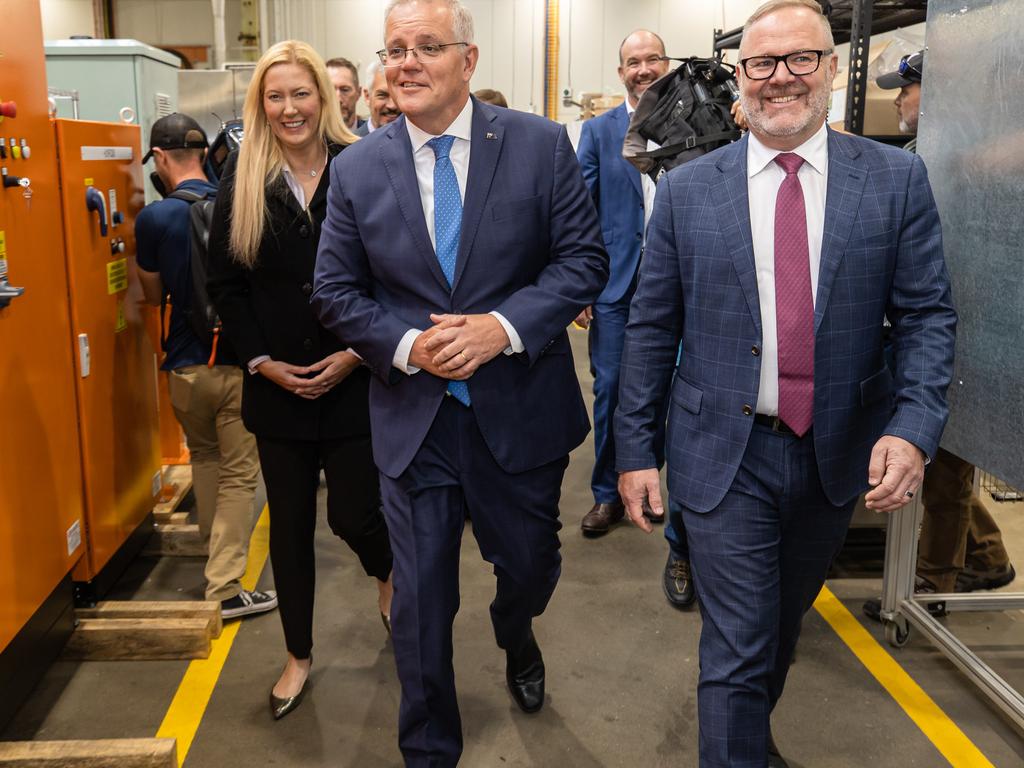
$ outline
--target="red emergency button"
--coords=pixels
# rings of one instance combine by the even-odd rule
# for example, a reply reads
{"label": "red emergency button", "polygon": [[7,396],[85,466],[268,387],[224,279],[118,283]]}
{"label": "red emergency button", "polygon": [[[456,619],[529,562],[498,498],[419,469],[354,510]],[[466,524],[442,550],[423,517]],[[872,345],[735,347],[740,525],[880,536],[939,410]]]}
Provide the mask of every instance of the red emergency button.
{"label": "red emergency button", "polygon": [[17,104],[13,101],[8,101],[4,102],[0,102],[0,117],[5,117],[16,118],[17,114]]}

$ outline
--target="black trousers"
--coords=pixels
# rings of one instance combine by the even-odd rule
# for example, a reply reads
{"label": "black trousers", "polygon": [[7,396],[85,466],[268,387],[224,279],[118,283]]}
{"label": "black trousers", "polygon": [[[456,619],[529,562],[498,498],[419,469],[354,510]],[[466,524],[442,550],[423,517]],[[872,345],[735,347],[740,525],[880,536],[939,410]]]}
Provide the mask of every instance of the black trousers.
{"label": "black trousers", "polygon": [[366,574],[386,581],[392,570],[392,556],[387,529],[380,503],[379,476],[373,461],[370,437],[366,436],[316,441],[284,440],[256,437],[270,512],[270,553],[287,650],[298,659],[309,658],[312,646],[312,627],[315,581],[314,534],[317,514],[316,499],[320,470],[324,470],[327,482],[327,517],[332,531],[347,543],[359,558]]}

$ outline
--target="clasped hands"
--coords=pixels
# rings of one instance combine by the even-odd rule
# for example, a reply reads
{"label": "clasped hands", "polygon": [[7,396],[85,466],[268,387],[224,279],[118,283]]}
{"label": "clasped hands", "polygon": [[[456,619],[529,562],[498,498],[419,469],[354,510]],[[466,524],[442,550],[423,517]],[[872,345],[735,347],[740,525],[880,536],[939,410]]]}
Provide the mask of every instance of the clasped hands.
{"label": "clasped hands", "polygon": [[497,318],[489,314],[454,315],[448,314],[430,314],[430,320],[435,325],[419,334],[410,351],[409,364],[441,378],[452,380],[468,380],[480,366],[494,358],[510,345],[509,337]]}
{"label": "clasped hands", "polygon": [[326,393],[356,369],[362,362],[358,356],[348,351],[339,351],[309,366],[299,366],[275,360],[267,360],[259,364],[257,371],[262,375],[281,387],[305,399],[314,400]]}

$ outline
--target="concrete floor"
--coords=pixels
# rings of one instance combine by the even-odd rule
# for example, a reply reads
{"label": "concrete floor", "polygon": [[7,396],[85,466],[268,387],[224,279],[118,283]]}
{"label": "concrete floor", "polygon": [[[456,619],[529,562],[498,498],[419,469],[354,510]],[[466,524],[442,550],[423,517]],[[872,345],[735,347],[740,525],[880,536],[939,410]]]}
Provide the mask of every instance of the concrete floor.
{"label": "concrete floor", "polygon": [[[577,524],[591,503],[588,481],[593,448],[588,442],[573,455],[563,488],[563,576],[548,611],[535,626],[546,659],[548,700],[540,715],[526,716],[518,711],[504,688],[504,655],[494,645],[487,609],[493,594],[493,577],[467,527],[462,564],[462,609],[455,626],[456,668],[465,733],[464,765],[578,768],[697,765],[696,691],[699,614],[672,610],[661,593],[660,576],[667,549],[659,529],[651,537],[624,525],[597,541],[582,538]],[[276,613],[244,621],[187,758],[186,766],[320,766],[370,768],[400,765],[396,725],[399,695],[392,652],[376,612],[376,590],[349,550],[331,537],[325,523],[318,532],[318,596],[312,688],[300,709],[275,724],[268,715],[267,696],[285,657]],[[786,692],[772,721],[776,740],[794,768],[939,766],[949,764],[815,611],[810,612]],[[187,665],[183,662],[86,663],[59,661],[1,735],[0,740],[135,737],[154,736]],[[880,626],[862,619],[860,604],[881,590],[879,575],[832,580],[828,586],[993,763],[1001,768],[1024,766],[1024,734],[1008,724],[944,657],[917,633],[901,651],[888,649]],[[1019,690],[1024,690],[1024,611],[1001,614],[959,614],[945,620]],[[201,599],[203,584],[201,559],[138,559],[116,590],[118,598]],[[1024,504],[992,504],[1018,567],[1024,566]],[[573,333],[579,374],[589,396],[583,333]],[[269,566],[260,585],[273,586]],[[1022,578],[1011,588],[1024,591]]]}

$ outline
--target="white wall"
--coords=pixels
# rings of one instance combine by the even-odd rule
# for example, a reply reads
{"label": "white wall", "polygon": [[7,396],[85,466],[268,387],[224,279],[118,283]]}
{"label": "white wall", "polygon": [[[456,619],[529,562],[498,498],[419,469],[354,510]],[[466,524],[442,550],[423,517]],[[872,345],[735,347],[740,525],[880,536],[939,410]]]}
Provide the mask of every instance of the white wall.
{"label": "white wall", "polygon": [[74,35],[86,35],[91,36],[95,34],[94,26],[92,0],[42,0],[40,4],[44,39],[57,39],[68,38]]}

